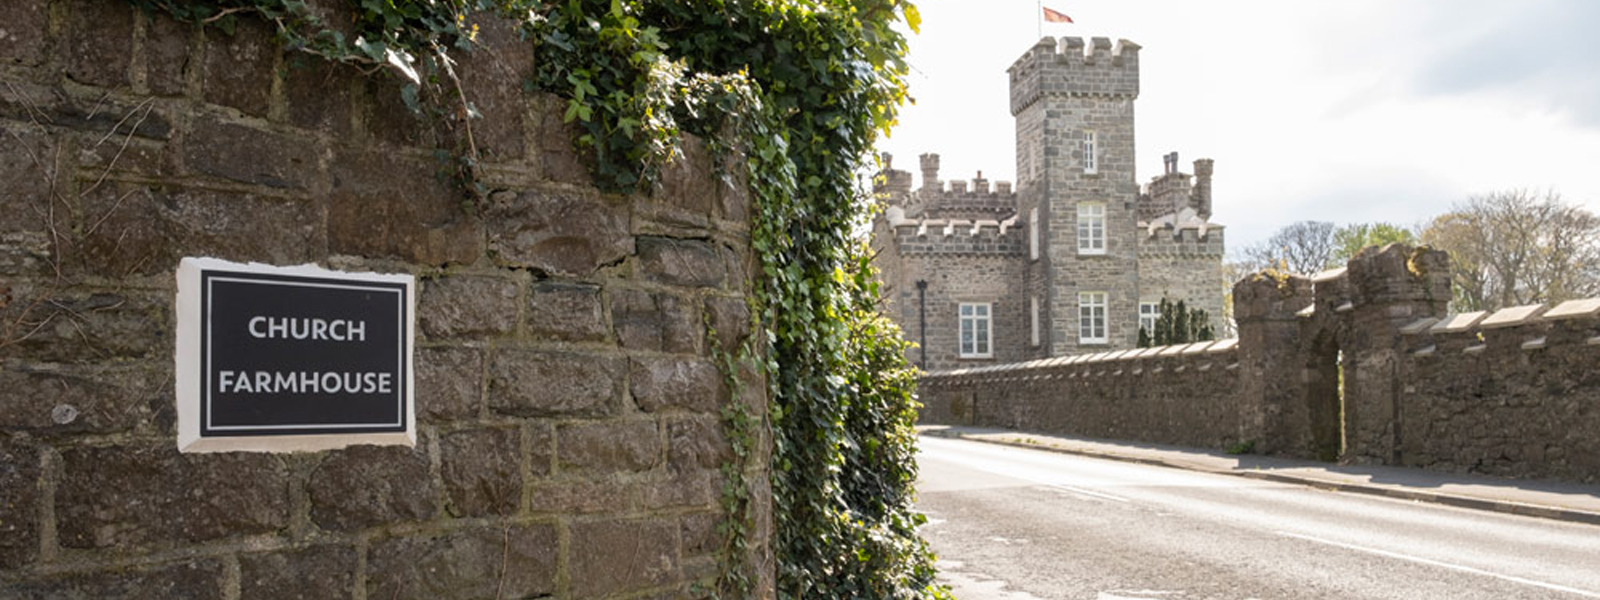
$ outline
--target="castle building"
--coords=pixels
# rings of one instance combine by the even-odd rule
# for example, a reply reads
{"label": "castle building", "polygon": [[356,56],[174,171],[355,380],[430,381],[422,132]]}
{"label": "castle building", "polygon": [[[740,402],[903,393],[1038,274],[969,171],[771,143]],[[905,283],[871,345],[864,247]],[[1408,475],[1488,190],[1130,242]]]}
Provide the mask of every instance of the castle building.
{"label": "castle building", "polygon": [[1040,40],[1009,68],[1011,113],[1015,117],[1017,186],[984,180],[981,171],[972,181],[940,181],[938,154],[921,155],[921,187],[913,191],[911,173],[894,169],[889,155],[875,189],[888,206],[873,224],[873,243],[889,314],[919,347],[908,358],[925,369],[935,370],[1136,347],[1140,325],[1152,327],[1162,297],[1207,311],[1214,328],[1221,322],[1225,281],[1222,274],[1223,226],[1210,222],[1212,159],[1194,160],[1192,174],[1180,172],[1176,153],[1166,155],[1164,172],[1141,188],[1136,179],[1134,104],[1139,92],[1139,46],[1128,41],[1070,38]]}

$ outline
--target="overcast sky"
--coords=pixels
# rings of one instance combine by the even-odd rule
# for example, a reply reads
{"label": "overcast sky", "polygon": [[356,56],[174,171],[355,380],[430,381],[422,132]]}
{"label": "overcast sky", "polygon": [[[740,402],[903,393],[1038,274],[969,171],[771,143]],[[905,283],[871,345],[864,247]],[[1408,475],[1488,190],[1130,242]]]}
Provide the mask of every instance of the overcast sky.
{"label": "overcast sky", "polygon": [[[1143,183],[1161,170],[1161,154],[1178,150],[1185,173],[1195,157],[1216,159],[1213,220],[1227,225],[1230,250],[1263,239],[1281,226],[1297,220],[1421,222],[1474,193],[1519,187],[1553,190],[1600,213],[1600,2],[1585,0],[1284,1],[1280,0],[1050,0],[1044,5],[1072,16],[1076,24],[1045,24],[1043,35],[1124,38],[1141,44],[1141,94],[1136,104],[1138,180]],[[904,107],[897,130],[879,148],[896,155],[896,167],[917,173],[917,155],[931,151],[942,155],[941,179],[970,179],[980,168],[990,180],[1014,180],[1014,136],[1005,69],[1038,39],[1035,0],[919,1],[922,32],[910,38],[911,90],[917,105]]]}

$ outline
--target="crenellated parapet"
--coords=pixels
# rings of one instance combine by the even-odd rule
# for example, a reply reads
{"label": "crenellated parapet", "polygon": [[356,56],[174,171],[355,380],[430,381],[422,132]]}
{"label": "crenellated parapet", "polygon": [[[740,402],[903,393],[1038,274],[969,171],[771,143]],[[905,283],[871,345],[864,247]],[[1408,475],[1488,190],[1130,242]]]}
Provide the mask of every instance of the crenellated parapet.
{"label": "crenellated parapet", "polygon": [[1225,249],[1224,225],[1200,221],[1176,223],[1170,221],[1151,223],[1140,222],[1137,243],[1139,258],[1173,257],[1219,259],[1224,255]]}
{"label": "crenellated parapet", "polygon": [[1043,38],[1009,67],[1012,115],[1018,114],[1045,96],[1053,95],[1074,96],[1111,96],[1136,98],[1139,92],[1139,45],[1127,40],[1119,40],[1114,46],[1108,38],[1095,37],[1087,44],[1079,37]]}
{"label": "crenellated parapet", "polygon": [[1399,329],[1412,360],[1451,361],[1486,353],[1499,354],[1524,354],[1550,350],[1584,348],[1600,357],[1600,298],[1590,298],[1554,304],[1534,304],[1506,308],[1495,311],[1481,311],[1446,315],[1440,318],[1428,317],[1420,318]]}
{"label": "crenellated parapet", "polygon": [[1026,250],[1025,224],[1015,216],[1003,220],[991,219],[953,219],[907,218],[903,209],[891,205],[886,211],[885,218],[894,234],[895,241],[901,255],[982,255],[1021,256]]}

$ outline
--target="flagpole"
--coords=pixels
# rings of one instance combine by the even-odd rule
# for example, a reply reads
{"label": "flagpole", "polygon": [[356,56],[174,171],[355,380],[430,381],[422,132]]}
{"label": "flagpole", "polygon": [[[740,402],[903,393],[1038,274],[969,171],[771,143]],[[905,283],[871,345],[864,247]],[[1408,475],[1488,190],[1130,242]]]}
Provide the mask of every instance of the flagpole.
{"label": "flagpole", "polygon": [[1037,27],[1036,39],[1042,38],[1042,0],[1036,0],[1036,29]]}

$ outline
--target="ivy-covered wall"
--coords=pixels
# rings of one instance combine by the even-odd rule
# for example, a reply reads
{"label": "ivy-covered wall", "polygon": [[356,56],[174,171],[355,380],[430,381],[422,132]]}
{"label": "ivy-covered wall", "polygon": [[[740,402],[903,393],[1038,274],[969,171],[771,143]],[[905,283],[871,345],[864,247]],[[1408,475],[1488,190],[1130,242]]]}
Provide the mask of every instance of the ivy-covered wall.
{"label": "ivy-covered wall", "polygon": [[[505,21],[477,20],[480,47],[455,66],[483,123],[474,130],[481,197],[465,192],[439,148],[453,149],[456,136],[407,109],[402,80],[286,50],[266,20],[241,18],[226,28],[192,26],[118,0],[17,0],[0,6],[0,364],[0,598],[701,598],[719,589],[729,552],[739,552],[748,597],[772,597],[775,585],[765,379],[750,369],[731,387],[715,349],[738,347],[752,327],[751,193],[722,180],[704,143],[689,139],[685,157],[664,166],[659,185],[631,195],[600,192],[563,116],[566,100],[523,89],[535,67],[532,49]],[[184,255],[413,274],[419,278],[416,404],[421,433],[416,448],[369,447],[301,454],[178,454],[174,438],[174,268]],[[754,420],[739,440],[727,435],[725,412],[738,405]],[[737,545],[728,539],[730,516],[746,515]]]}

